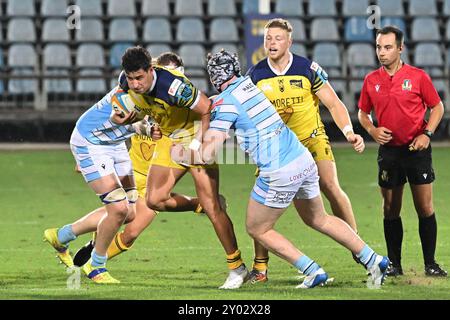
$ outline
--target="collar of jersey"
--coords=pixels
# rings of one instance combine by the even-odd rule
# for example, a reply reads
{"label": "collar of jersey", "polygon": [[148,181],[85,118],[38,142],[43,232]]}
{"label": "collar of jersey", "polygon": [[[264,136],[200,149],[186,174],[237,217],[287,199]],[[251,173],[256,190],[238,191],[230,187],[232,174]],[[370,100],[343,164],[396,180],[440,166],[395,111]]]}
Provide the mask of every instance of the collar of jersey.
{"label": "collar of jersey", "polygon": [[291,66],[293,62],[293,56],[291,52],[289,52],[289,56],[290,58],[289,62],[285,68],[282,72],[279,72],[271,65],[269,57],[267,57],[267,62],[269,67],[272,71],[272,72],[278,76],[283,75],[285,75],[287,71],[288,71]]}
{"label": "collar of jersey", "polygon": [[157,79],[157,74],[154,68],[153,69],[152,71],[153,75],[153,82],[151,87],[147,93],[145,94],[150,94],[148,93],[152,92],[156,85]]}

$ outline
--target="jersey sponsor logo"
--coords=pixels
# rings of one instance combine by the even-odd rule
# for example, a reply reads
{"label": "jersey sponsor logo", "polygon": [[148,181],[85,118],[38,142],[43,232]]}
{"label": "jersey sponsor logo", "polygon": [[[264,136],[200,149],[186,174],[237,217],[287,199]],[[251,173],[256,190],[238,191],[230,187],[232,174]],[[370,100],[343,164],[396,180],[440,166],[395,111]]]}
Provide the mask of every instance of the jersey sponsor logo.
{"label": "jersey sponsor logo", "polygon": [[292,89],[299,89],[303,88],[302,80],[301,79],[299,80],[290,80],[289,82]]}
{"label": "jersey sponsor logo", "polygon": [[378,83],[376,86],[375,84],[375,88],[376,92],[379,92],[380,86]]}
{"label": "jersey sponsor logo", "polygon": [[273,202],[282,204],[291,202],[293,197],[295,196],[296,192],[288,191],[275,191],[275,194],[273,195],[273,199],[269,200]]}
{"label": "jersey sponsor logo", "polygon": [[192,90],[187,84],[184,84],[180,85],[178,90],[177,91],[176,95],[185,99],[189,99],[192,95]]}
{"label": "jersey sponsor logo", "polygon": [[272,91],[273,89],[271,85],[267,83],[265,85],[264,83],[261,87],[261,90],[265,92],[266,91]]}
{"label": "jersey sponsor logo", "polygon": [[175,79],[170,86],[168,92],[169,95],[174,96],[177,92],[178,88],[180,87],[182,83],[183,82],[178,79]]}
{"label": "jersey sponsor logo", "polygon": [[280,92],[284,92],[285,90],[284,82],[283,79],[278,79],[278,84]]}
{"label": "jersey sponsor logo", "polygon": [[426,173],[423,174],[424,179],[427,179],[428,174]]}
{"label": "jersey sponsor logo", "polygon": [[318,71],[320,67],[318,63],[317,65],[317,63],[313,61],[311,64],[310,68],[314,71],[316,72]]}
{"label": "jersey sponsor logo", "polygon": [[316,73],[323,82],[327,82],[328,78],[328,75],[319,64],[313,61],[311,64],[310,68],[314,71],[316,72]]}
{"label": "jersey sponsor logo", "polygon": [[402,86],[402,90],[405,91],[411,91],[412,87],[411,80],[409,79],[405,79],[403,82]]}

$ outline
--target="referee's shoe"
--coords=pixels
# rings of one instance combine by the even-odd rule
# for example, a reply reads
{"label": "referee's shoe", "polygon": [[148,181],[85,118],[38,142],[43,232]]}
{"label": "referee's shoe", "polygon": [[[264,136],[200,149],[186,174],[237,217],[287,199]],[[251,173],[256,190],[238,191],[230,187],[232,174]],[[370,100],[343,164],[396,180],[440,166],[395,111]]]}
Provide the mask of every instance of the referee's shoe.
{"label": "referee's shoe", "polygon": [[425,274],[426,276],[441,277],[447,277],[447,271],[443,270],[435,261],[434,263],[426,265],[425,266]]}

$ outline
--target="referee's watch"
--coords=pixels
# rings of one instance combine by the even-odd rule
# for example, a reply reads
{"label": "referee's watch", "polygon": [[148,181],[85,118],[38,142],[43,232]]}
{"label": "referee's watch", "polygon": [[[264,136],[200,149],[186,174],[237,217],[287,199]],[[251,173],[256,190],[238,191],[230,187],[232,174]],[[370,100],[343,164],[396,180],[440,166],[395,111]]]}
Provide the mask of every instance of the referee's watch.
{"label": "referee's watch", "polygon": [[429,130],[425,129],[423,132],[424,135],[428,136],[430,140],[431,140],[431,139],[433,136],[433,132]]}

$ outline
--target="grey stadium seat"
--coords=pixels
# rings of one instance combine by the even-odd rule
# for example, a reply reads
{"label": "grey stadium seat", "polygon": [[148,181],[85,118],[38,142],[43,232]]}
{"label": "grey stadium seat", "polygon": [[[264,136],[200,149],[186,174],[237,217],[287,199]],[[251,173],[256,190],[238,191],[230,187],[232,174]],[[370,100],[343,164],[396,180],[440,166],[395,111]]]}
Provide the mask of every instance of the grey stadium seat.
{"label": "grey stadium seat", "polygon": [[57,19],[49,18],[44,21],[42,29],[42,40],[45,42],[68,42],[70,39],[69,31],[66,25],[66,19]]}
{"label": "grey stadium seat", "polygon": [[415,47],[414,56],[414,62],[416,66],[423,67],[440,67],[444,65],[444,63],[439,45],[435,43],[420,43]]}
{"label": "grey stadium seat", "polygon": [[150,53],[152,57],[152,58],[156,58],[158,56],[162,53],[173,51],[169,45],[165,44],[151,44],[147,46],[147,49]]}
{"label": "grey stadium seat", "polygon": [[309,1],[308,15],[311,16],[315,17],[320,16],[336,16],[337,14],[335,0],[315,0],[313,1]]}
{"label": "grey stadium seat", "polygon": [[101,67],[105,66],[104,52],[102,47],[98,44],[81,44],[78,48],[76,56],[76,67]]}
{"label": "grey stadium seat", "polygon": [[204,93],[207,93],[209,90],[208,84],[209,82],[206,78],[202,77],[189,77],[189,80],[193,83],[195,87]]}
{"label": "grey stadium seat", "polygon": [[122,57],[125,52],[128,48],[133,46],[133,43],[129,43],[121,42],[122,43],[117,43],[112,46],[109,52],[109,65],[114,69],[120,69],[121,67],[121,63]]}
{"label": "grey stadium seat", "polygon": [[69,77],[69,70],[59,69],[54,69],[52,70],[46,70],[45,73],[46,76],[51,75],[63,76],[67,76],[67,79],[57,78],[59,79],[45,79],[44,82],[44,88],[45,92],[52,93],[72,93],[73,90],[71,81]]}
{"label": "grey stadium seat", "polygon": [[436,2],[435,0],[410,0],[409,3],[409,14],[413,16],[435,16],[437,15],[437,11]]}
{"label": "grey stadium seat", "polygon": [[8,62],[8,66],[13,68],[18,67],[28,67],[33,68],[37,63],[37,55],[34,46],[30,44],[14,44],[9,48],[8,57],[9,57]]}
{"label": "grey stadium seat", "polygon": [[206,53],[204,48],[203,45],[199,44],[185,44],[180,46],[179,50],[179,54],[182,58],[184,62],[185,67],[188,68],[193,67],[204,68],[205,66],[205,61]]}
{"label": "grey stadium seat", "polygon": [[36,29],[34,24],[32,20],[28,18],[15,18],[9,20],[8,24],[7,39],[8,41],[17,42],[36,42]]}
{"label": "grey stadium seat", "polygon": [[439,41],[440,39],[439,29],[437,20],[434,18],[429,18],[415,18],[412,23],[411,32],[411,37],[413,41]]}
{"label": "grey stadium seat", "polygon": [[342,65],[340,55],[340,51],[337,45],[333,43],[320,43],[316,44],[313,50],[313,60],[320,64],[321,66],[326,67],[331,67],[340,68]]}
{"label": "grey stadium seat", "polygon": [[111,17],[135,17],[136,15],[135,0],[108,0],[107,15]]}
{"label": "grey stadium seat", "polygon": [[76,3],[80,8],[81,10],[81,15],[84,17],[100,17],[103,15],[102,8],[101,0],[77,0]]}
{"label": "grey stadium seat", "polygon": [[[37,80],[32,78],[28,78],[30,79],[25,78],[19,79],[10,79],[8,85],[8,91],[12,94],[31,94],[37,91]],[[27,68],[18,68],[12,70],[11,75],[14,76],[24,76],[28,75],[32,76],[36,74],[33,69]]]}
{"label": "grey stadium seat", "polygon": [[347,64],[351,67],[371,67],[376,65],[375,56],[375,52],[372,44],[368,44],[354,43],[348,46],[347,53]]}
{"label": "grey stadium seat", "polygon": [[445,39],[447,42],[450,41],[450,19],[449,19],[446,24],[446,28]]}
{"label": "grey stadium seat", "polygon": [[202,20],[195,18],[183,18],[178,21],[177,27],[176,40],[182,42],[205,42],[205,30],[204,25]]}
{"label": "grey stadium seat", "polygon": [[337,24],[335,19],[331,18],[317,18],[312,21],[311,26],[311,32],[310,36],[311,40],[316,41],[335,41],[339,40],[339,36]]}
{"label": "grey stadium seat", "polygon": [[98,78],[82,79],[78,79],[76,85],[76,91],[84,93],[104,93],[106,90],[106,86],[105,81],[102,77],[102,72],[98,69],[85,69],[80,71],[79,76],[88,75],[98,75]]}
{"label": "grey stadium seat", "polygon": [[178,16],[197,16],[199,17],[204,15],[203,9],[202,0],[176,0],[175,5],[175,15]]}
{"label": "grey stadium seat", "polygon": [[44,47],[43,53],[43,64],[44,68],[47,67],[51,67],[70,68],[72,64],[71,61],[70,50],[68,45],[62,44],[49,44]]}
{"label": "grey stadium seat", "polygon": [[66,17],[67,13],[67,9],[68,5],[66,0],[42,0],[41,5],[41,15],[45,17],[52,16],[62,17]]}
{"label": "grey stadium seat", "polygon": [[215,42],[231,42],[238,41],[238,32],[236,24],[233,18],[217,18],[213,19],[210,25],[210,41]]}
{"label": "grey stadium seat", "polygon": [[11,17],[18,16],[24,16],[31,17],[36,15],[34,0],[19,0],[21,1],[13,0],[8,0],[7,5],[6,14]]}
{"label": "grey stadium seat", "polygon": [[444,0],[443,9],[443,15],[448,17],[449,15],[450,17],[450,0]]}
{"label": "grey stadium seat", "polygon": [[142,4],[141,14],[143,17],[154,16],[165,16],[169,17],[170,15],[170,10],[169,1],[171,0],[154,0],[150,1],[143,1]]}
{"label": "grey stadium seat", "polygon": [[275,4],[275,13],[281,14],[287,16],[297,16],[304,15],[303,6],[303,1],[301,0],[277,0]]}
{"label": "grey stadium seat", "polygon": [[127,18],[118,18],[114,19],[110,22],[108,38],[109,41],[117,42],[121,41],[125,42],[128,41],[133,42],[137,40],[137,33],[135,21],[131,19]]}
{"label": "grey stadium seat", "polygon": [[342,12],[343,16],[347,17],[350,16],[366,16],[367,14],[367,9],[369,5],[369,1],[367,0],[343,0],[342,7]]}
{"label": "grey stadium seat", "polygon": [[406,14],[405,13],[402,0],[377,0],[377,4],[380,8],[382,17],[383,16],[403,16]]}
{"label": "grey stadium seat", "polygon": [[239,54],[239,52],[238,48],[235,44],[225,43],[217,43],[212,47],[211,52],[214,53],[218,52],[222,49],[223,49],[231,53],[235,53]]}
{"label": "grey stadium seat", "polygon": [[293,43],[290,49],[291,52],[298,55],[305,57],[307,57],[307,51],[304,45],[299,43]]}
{"label": "grey stadium seat", "polygon": [[171,30],[171,26],[169,20],[165,18],[149,18],[144,22],[143,35],[143,40],[146,42],[172,42],[173,39]]}
{"label": "grey stadium seat", "polygon": [[208,12],[209,16],[215,17],[220,16],[236,16],[237,14],[236,5],[234,0],[230,1],[216,0],[208,0]]}
{"label": "grey stadium seat", "polygon": [[299,19],[291,18],[289,20],[293,28],[292,37],[294,41],[302,41],[307,40],[306,32],[305,29],[305,25],[303,21]]}
{"label": "grey stadium seat", "polygon": [[104,39],[103,25],[101,20],[97,18],[86,18],[81,20],[80,29],[77,29],[75,37],[76,41],[85,42],[93,42],[91,41],[98,42],[103,41]]}

